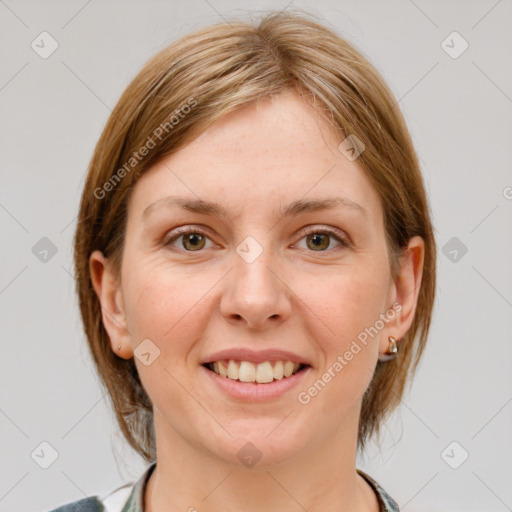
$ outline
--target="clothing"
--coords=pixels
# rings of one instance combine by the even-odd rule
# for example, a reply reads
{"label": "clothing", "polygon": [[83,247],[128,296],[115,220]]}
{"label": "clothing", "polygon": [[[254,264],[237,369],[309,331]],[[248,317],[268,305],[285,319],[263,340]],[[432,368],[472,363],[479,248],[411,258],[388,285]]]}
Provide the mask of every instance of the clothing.
{"label": "clothing", "polygon": [[[142,475],[137,482],[126,484],[103,497],[95,496],[85,498],[59,507],[48,512],[144,512],[143,506],[144,494],[147,482],[156,465],[154,461]],[[399,506],[374,479],[361,470],[357,469],[357,472],[368,482],[375,492],[379,503],[379,512],[399,512]]]}

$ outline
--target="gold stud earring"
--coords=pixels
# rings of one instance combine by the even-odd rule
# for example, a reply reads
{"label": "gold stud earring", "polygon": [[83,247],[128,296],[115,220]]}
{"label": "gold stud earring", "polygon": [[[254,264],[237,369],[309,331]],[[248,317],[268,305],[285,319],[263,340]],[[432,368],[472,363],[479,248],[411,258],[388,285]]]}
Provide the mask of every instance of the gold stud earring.
{"label": "gold stud earring", "polygon": [[388,337],[389,342],[388,351],[384,354],[380,354],[378,358],[379,363],[380,362],[385,362],[391,360],[395,358],[398,352],[398,350],[397,341],[395,337],[391,336]]}

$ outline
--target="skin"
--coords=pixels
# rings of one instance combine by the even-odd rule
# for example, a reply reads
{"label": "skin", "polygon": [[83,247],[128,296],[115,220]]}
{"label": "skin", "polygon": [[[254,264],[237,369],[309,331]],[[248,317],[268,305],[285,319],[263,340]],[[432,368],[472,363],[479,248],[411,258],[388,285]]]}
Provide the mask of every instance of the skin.
{"label": "skin", "polygon": [[[324,119],[292,92],[231,112],[188,145],[153,166],[138,180],[130,200],[120,281],[100,251],[91,254],[90,265],[94,288],[103,305],[103,320],[114,350],[120,357],[130,358],[141,341],[149,338],[161,353],[148,367],[135,357],[140,377],[154,405],[157,464],[145,492],[145,511],[179,510],[268,512],[285,510],[378,512],[378,502],[372,489],[356,471],[357,430],[363,394],[370,382],[379,353],[386,353],[390,334],[399,340],[408,332],[414,316],[423,266],[424,246],[422,238],[412,238],[398,278],[391,279],[380,198],[357,161],[349,161],[337,148],[341,141]],[[257,404],[240,403],[224,394],[204,375],[199,365],[214,351],[236,346],[287,349],[308,358],[313,368],[303,384],[274,400]],[[297,392],[306,390],[347,350],[360,332],[372,325],[397,301],[402,307],[384,327],[307,405],[298,402]],[[341,206],[281,220],[277,211],[297,199],[319,199],[342,195],[363,206],[367,214]],[[175,206],[155,208],[144,221],[141,214],[148,205],[171,194],[218,202],[228,210],[228,218],[190,212]],[[200,227],[208,238],[195,244],[185,235],[174,240],[172,247],[161,245],[166,235],[174,235],[176,226]],[[319,242],[320,250],[302,231],[307,225],[314,234],[331,225],[351,244],[346,248],[332,236]],[[249,265],[235,250],[250,235],[262,246],[263,253]],[[263,455],[251,469],[242,464],[236,453],[250,440]]]}

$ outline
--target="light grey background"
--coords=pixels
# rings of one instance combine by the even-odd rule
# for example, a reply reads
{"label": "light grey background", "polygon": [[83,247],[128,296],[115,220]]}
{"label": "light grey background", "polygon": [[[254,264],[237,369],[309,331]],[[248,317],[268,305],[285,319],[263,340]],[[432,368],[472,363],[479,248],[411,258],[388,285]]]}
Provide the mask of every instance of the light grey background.
{"label": "light grey background", "polygon": [[[357,466],[371,474],[397,500],[402,511],[512,511],[512,267],[512,193],[511,148],[512,134],[511,1],[363,1],[253,2],[242,5],[234,0],[148,1],[30,1],[0,0],[0,80],[2,185],[0,189],[1,254],[0,299],[2,318],[0,425],[0,510],[14,512],[47,509],[94,494],[103,494],[126,481],[138,479],[146,465],[122,440],[96,378],[82,332],[72,277],[72,235],[84,175],[95,144],[109,114],[126,85],[151,55],[183,34],[225,18],[271,8],[300,7],[316,14],[355,44],[378,68],[400,101],[419,154],[431,202],[439,249],[438,294],[429,344],[415,381],[398,412],[387,422],[382,453],[375,444]],[[49,32],[60,46],[45,60],[30,47],[43,30]],[[455,30],[470,46],[459,58],[450,57],[441,43]],[[31,250],[42,237],[50,238],[58,252],[44,264]],[[41,442],[52,444],[59,457],[48,469],[41,469],[33,452],[41,454]],[[449,252],[441,250],[454,236],[467,247],[467,254]],[[459,461],[464,449],[470,456],[457,470],[449,467]],[[462,41],[451,37],[444,44],[460,50]],[[460,446],[441,457],[446,447],[455,440]]]}

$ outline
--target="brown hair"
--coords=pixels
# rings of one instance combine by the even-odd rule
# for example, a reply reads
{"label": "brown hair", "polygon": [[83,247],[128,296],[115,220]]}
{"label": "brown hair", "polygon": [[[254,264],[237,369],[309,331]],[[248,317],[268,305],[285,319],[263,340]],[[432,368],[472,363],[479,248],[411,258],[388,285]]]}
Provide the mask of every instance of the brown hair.
{"label": "brown hair", "polygon": [[74,242],[75,270],[80,309],[89,346],[102,383],[109,393],[120,428],[130,445],[147,461],[155,460],[156,454],[151,400],[142,386],[133,358],[126,360],[113,353],[101,317],[101,306],[92,286],[88,259],[94,250],[101,250],[118,273],[120,269],[130,193],[141,175],[160,158],[177,150],[229,112],[257,100],[288,90],[296,91],[327,119],[342,139],[352,133],[366,146],[357,159],[379,194],[383,210],[392,276],[397,276],[401,252],[411,237],[419,234],[425,242],[424,268],[414,320],[394,360],[378,364],[369,387],[364,394],[359,426],[358,448],[363,450],[367,439],[379,432],[380,424],[399,404],[408,378],[412,379],[426,343],[434,301],[436,276],[436,247],[427,199],[417,157],[403,117],[392,94],[376,69],[344,39],[303,11],[267,13],[257,25],[239,21],[216,24],[189,34],[163,49],[148,61],[126,89],[109,117],[93,154],[82,196]]}

